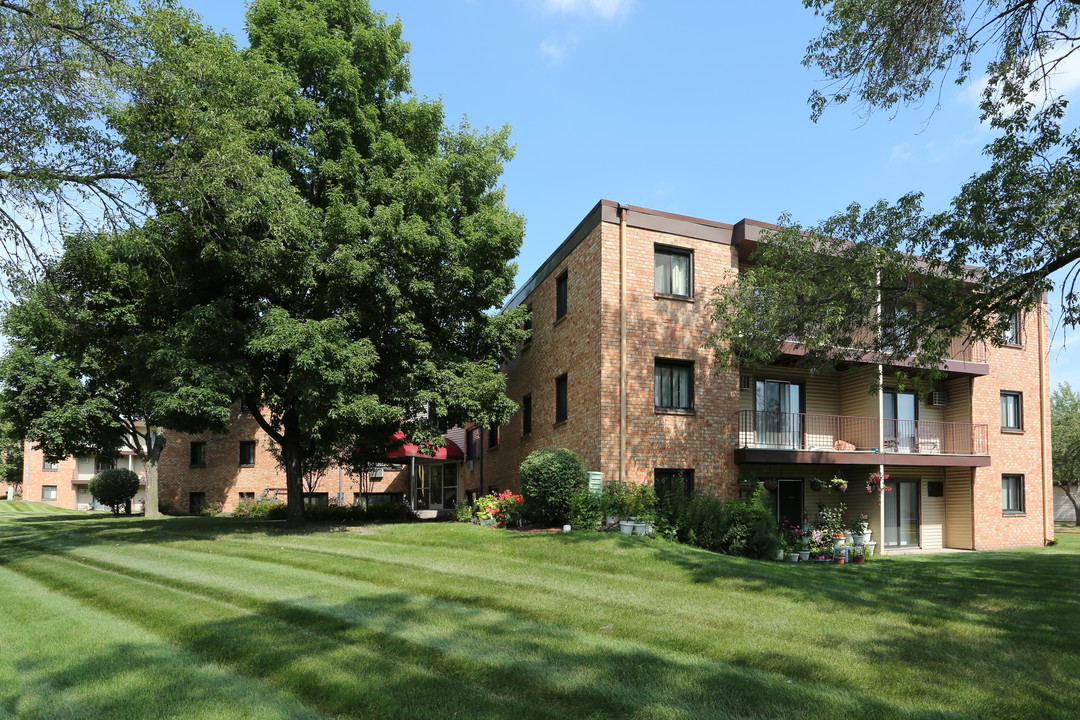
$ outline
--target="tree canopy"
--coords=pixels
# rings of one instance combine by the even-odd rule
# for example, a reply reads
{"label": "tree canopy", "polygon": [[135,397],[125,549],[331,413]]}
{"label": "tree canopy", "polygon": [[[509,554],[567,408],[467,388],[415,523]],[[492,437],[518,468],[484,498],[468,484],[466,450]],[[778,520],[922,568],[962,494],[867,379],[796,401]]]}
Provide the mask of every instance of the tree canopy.
{"label": "tree canopy", "polygon": [[[997,134],[984,150],[990,165],[962,185],[948,210],[929,212],[917,190],[893,203],[882,201],[867,209],[855,204],[812,228],[788,224],[761,245],[755,272],[741,276],[736,287],[721,290],[715,306],[718,329],[711,342],[752,362],[768,356],[777,339],[792,336],[819,343],[808,356],[838,355],[829,336],[847,338],[855,321],[849,315],[862,313],[862,322],[881,327],[876,315],[865,313],[878,291],[873,278],[881,277],[884,301],[919,301],[919,313],[891,313],[892,333],[869,333],[870,350],[887,358],[899,347],[929,366],[938,366],[956,348],[945,337],[1002,343],[1005,326],[998,319],[1036,308],[1053,286],[1050,274],[1069,267],[1060,291],[1066,327],[1080,323],[1080,297],[1075,288],[1080,247],[1080,147],[1075,128],[1065,126],[1067,101],[1052,90],[1053,73],[1076,50],[1080,37],[1080,4],[1066,0],[1046,0],[1017,3],[907,2],[898,4],[879,0],[804,0],[826,20],[823,33],[809,44],[803,63],[822,71],[830,84],[810,95],[811,115],[815,120],[831,105],[855,102],[863,114],[922,104],[950,78],[960,84],[972,79],[977,59],[988,58],[982,74],[981,117]],[[812,275],[816,286],[799,296],[805,303],[775,309],[773,336],[746,336],[751,319],[735,319],[786,280],[799,284],[799,275]],[[833,255],[802,265],[817,248]],[[783,244],[783,252],[769,250],[771,241]]]}
{"label": "tree canopy", "polygon": [[1080,526],[1080,397],[1068,383],[1062,383],[1053,392],[1051,398],[1052,444],[1054,485],[1061,487],[1074,508],[1076,525]]}

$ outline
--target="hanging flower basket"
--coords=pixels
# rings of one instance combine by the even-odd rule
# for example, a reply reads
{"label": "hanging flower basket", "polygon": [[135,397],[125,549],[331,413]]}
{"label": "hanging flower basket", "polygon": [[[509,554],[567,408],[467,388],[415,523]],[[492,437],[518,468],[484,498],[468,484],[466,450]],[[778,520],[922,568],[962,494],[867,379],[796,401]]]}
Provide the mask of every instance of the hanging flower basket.
{"label": "hanging flower basket", "polygon": [[828,481],[828,489],[831,491],[846,492],[849,483],[843,478],[837,476]]}
{"label": "hanging flower basket", "polygon": [[866,492],[871,494],[879,491],[879,489],[885,492],[891,491],[891,488],[886,484],[889,478],[889,474],[883,474],[875,472],[870,474],[866,484]]}
{"label": "hanging flower basket", "polygon": [[822,482],[818,477],[814,477],[809,480],[809,485],[812,491],[820,491],[823,486]]}

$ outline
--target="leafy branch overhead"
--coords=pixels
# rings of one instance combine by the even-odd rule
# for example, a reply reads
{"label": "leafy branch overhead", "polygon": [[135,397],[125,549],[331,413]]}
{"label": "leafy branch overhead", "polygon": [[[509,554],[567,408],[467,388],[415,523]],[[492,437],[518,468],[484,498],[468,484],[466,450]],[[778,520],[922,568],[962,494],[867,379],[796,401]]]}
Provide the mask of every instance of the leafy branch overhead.
{"label": "leafy branch overhead", "polygon": [[[1080,293],[1077,289],[1080,253],[1080,144],[1075,127],[1065,127],[1067,101],[1053,90],[1054,75],[1080,44],[1080,4],[1069,0],[1027,0],[1018,3],[941,1],[803,0],[826,21],[821,35],[809,44],[803,64],[823,72],[827,84],[810,95],[811,116],[816,120],[829,105],[853,102],[863,114],[921,104],[948,78],[960,84],[977,80],[982,88],[981,119],[997,134],[984,150],[989,165],[961,186],[948,210],[934,212],[923,207],[923,196],[916,190],[892,204],[882,201],[868,208],[852,205],[813,228],[787,227],[766,236],[752,267],[733,287],[719,288],[714,308],[719,328],[711,341],[721,358],[756,364],[777,359],[777,342],[796,337],[806,346],[808,364],[828,365],[865,349],[884,359],[914,357],[920,366],[937,367],[957,349],[956,341],[1002,343],[1009,320],[1040,309],[1058,274],[1063,325],[1070,328],[1080,323]],[[884,314],[877,316],[875,295],[880,275]],[[977,77],[975,61],[989,58]]]}

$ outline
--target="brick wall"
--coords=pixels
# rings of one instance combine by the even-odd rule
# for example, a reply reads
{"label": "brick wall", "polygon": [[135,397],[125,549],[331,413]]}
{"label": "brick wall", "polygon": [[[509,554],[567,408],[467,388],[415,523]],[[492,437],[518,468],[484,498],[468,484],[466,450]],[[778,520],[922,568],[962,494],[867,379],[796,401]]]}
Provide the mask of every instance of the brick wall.
{"label": "brick wall", "polygon": [[[1050,395],[1048,365],[1045,360],[1047,343],[1046,303],[1023,317],[1022,347],[990,348],[988,358],[991,370],[990,375],[974,378],[972,385],[972,422],[988,424],[992,466],[975,470],[973,501],[975,549],[988,549],[1042,545],[1045,539],[1053,539],[1053,505],[1050,433]],[[1001,390],[1022,392],[1023,431],[1015,432],[1001,429]],[[1018,474],[1024,477],[1024,513],[1005,513],[1002,508],[1002,474]]]}

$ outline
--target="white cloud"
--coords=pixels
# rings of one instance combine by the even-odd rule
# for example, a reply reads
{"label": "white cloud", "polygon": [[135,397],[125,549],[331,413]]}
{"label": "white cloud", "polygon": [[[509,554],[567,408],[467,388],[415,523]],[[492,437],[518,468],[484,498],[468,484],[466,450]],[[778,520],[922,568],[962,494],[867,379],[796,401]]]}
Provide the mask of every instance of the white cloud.
{"label": "white cloud", "polygon": [[[1047,99],[1060,96],[1071,97],[1080,89],[1080,47],[1060,61],[1049,77],[1049,81],[1043,89],[1029,94],[1026,99],[1037,106]],[[985,74],[969,83],[962,89],[958,97],[963,102],[978,106],[989,81]],[[1053,64],[1055,57],[1059,57],[1069,51],[1069,47],[1061,47],[1058,53],[1049,53],[1046,62],[1048,66]]]}
{"label": "white cloud", "polygon": [[570,43],[566,41],[561,42],[550,39],[540,42],[539,49],[541,55],[549,65],[555,65],[561,63],[564,59],[569,48]]}
{"label": "white cloud", "polygon": [[635,0],[543,0],[544,7],[548,12],[576,15],[597,15],[607,21],[626,16],[631,10]]}
{"label": "white cloud", "polygon": [[893,147],[889,162],[906,162],[911,160],[914,155],[911,145],[907,143],[902,143]]}

